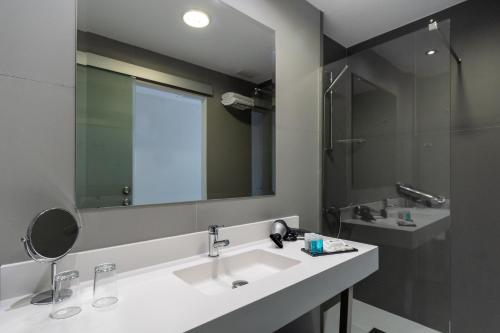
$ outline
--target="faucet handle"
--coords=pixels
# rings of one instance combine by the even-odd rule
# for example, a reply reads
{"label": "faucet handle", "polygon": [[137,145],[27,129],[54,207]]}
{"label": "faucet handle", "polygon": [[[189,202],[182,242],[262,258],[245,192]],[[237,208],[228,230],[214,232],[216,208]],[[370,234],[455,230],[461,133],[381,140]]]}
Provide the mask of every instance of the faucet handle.
{"label": "faucet handle", "polygon": [[208,229],[209,233],[216,234],[217,234],[219,229],[224,227],[224,225],[209,225]]}

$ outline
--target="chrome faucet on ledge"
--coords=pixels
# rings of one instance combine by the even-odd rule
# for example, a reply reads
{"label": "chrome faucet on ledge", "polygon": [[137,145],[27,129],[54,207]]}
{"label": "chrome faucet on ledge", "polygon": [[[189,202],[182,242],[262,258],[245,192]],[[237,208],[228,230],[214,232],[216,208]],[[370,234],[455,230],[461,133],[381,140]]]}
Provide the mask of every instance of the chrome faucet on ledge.
{"label": "chrome faucet on ledge", "polygon": [[229,240],[218,240],[218,233],[221,226],[215,225],[211,225],[208,227],[209,247],[209,257],[218,257],[219,255],[219,248],[222,247],[228,246],[230,244]]}

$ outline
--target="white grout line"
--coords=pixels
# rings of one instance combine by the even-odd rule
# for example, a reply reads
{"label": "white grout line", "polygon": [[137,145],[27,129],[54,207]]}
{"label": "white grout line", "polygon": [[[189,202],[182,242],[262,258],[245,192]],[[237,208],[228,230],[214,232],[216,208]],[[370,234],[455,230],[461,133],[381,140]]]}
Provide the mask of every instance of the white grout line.
{"label": "white grout line", "polygon": [[196,203],[195,204],[195,232],[198,231],[199,231],[198,224],[198,205],[200,204]]}
{"label": "white grout line", "polygon": [[21,80],[25,80],[33,82],[42,84],[46,84],[52,86],[67,88],[73,89],[76,87],[69,85],[56,83],[48,81],[43,81],[29,78],[25,77],[15,76],[17,75],[6,74],[0,73],[0,77],[15,79]]}

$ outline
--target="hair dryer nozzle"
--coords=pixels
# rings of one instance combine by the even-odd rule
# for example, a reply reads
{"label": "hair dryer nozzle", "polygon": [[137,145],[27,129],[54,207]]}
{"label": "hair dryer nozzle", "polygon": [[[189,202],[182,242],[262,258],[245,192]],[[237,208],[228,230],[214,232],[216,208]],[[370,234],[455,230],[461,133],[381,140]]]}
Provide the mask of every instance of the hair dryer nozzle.
{"label": "hair dryer nozzle", "polygon": [[275,233],[270,235],[271,240],[280,248],[283,248],[282,238],[281,234],[277,233]]}

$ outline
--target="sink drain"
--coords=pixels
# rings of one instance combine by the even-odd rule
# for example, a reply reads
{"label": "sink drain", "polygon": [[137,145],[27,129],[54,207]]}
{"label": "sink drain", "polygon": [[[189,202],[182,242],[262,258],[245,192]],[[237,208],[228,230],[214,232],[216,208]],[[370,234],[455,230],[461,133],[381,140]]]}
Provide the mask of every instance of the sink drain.
{"label": "sink drain", "polygon": [[232,288],[235,289],[237,288],[245,285],[248,284],[248,281],[242,280],[237,280],[233,282],[232,283]]}

